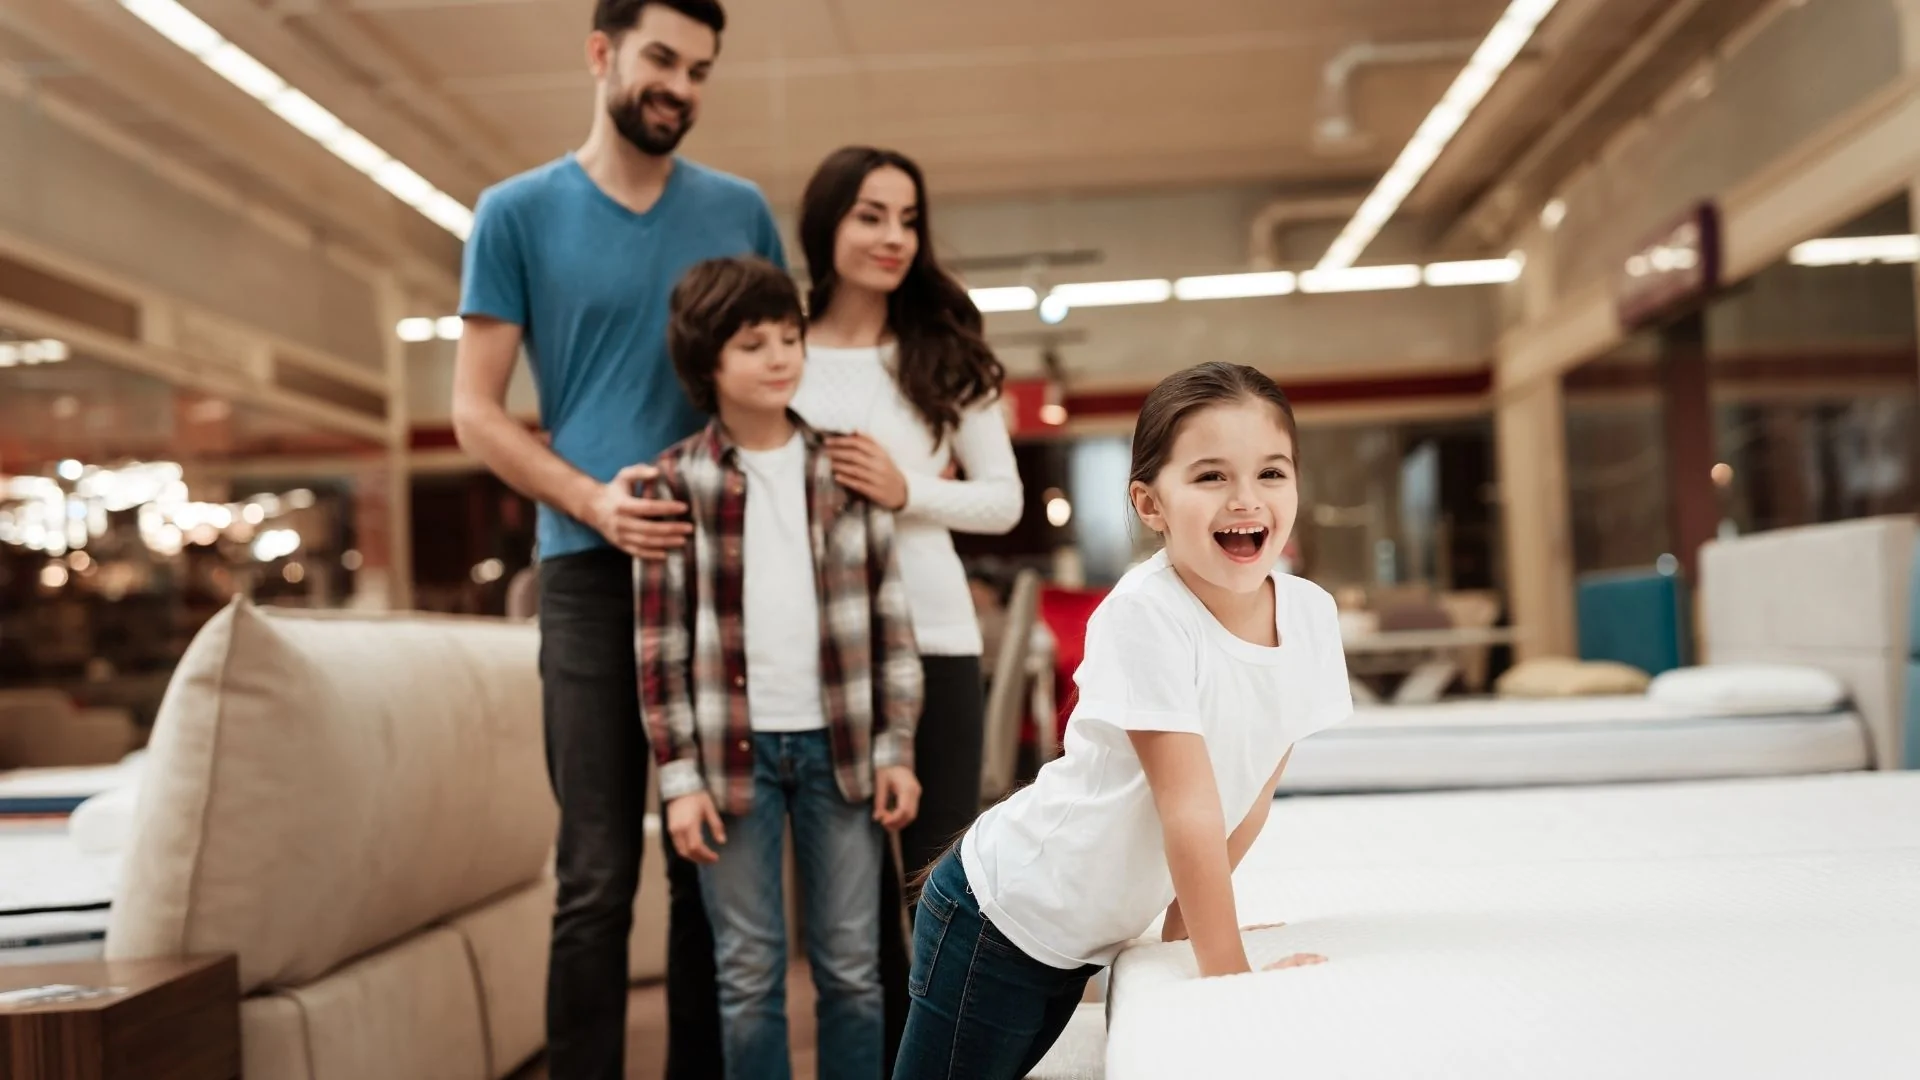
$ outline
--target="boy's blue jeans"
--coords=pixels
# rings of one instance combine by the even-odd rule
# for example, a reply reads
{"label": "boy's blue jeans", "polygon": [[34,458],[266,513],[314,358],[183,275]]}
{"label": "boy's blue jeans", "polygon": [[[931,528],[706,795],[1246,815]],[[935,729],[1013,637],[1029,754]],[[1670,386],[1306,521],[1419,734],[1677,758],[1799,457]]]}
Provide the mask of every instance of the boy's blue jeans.
{"label": "boy's blue jeans", "polygon": [[782,891],[783,841],[789,818],[792,825],[807,950],[817,997],[819,1080],[879,1080],[883,1065],[883,1001],[879,970],[879,891],[884,833],[873,820],[871,802],[849,803],[839,791],[827,732],[811,732],[754,734],[754,801],[746,814],[725,818],[727,841],[716,864],[701,866],[701,890],[714,931],[726,1073],[728,1080],[789,1080],[790,1068],[786,999],[787,935]]}
{"label": "boy's blue jeans", "polygon": [[985,918],[971,890],[957,850],[951,850],[936,864],[924,884],[915,917],[909,1017],[892,1080],[1020,1080],[1034,1068],[1063,1033],[1083,997],[1087,982],[1100,968],[1090,965],[1067,971],[1030,958]]}

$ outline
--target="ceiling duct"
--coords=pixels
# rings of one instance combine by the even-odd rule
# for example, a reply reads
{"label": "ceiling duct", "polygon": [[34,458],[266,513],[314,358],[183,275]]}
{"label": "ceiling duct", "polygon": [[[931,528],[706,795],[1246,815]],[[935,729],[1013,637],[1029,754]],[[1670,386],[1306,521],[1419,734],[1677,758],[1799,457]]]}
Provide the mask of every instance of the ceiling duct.
{"label": "ceiling duct", "polygon": [[1086,332],[1080,329],[1048,329],[992,333],[986,336],[989,344],[998,347],[1036,347],[1048,349],[1061,345],[1073,345],[1084,344],[1088,339]]}
{"label": "ceiling duct", "polygon": [[1039,271],[1049,269],[1093,265],[1104,261],[1104,252],[1097,249],[1070,249],[1064,250],[951,257],[942,260],[944,267],[955,273],[1011,271]]}
{"label": "ceiling duct", "polygon": [[1339,52],[1323,66],[1320,101],[1313,136],[1314,148],[1324,153],[1358,153],[1370,147],[1373,140],[1357,126],[1352,106],[1352,82],[1361,71],[1373,67],[1465,63],[1481,44],[1476,38],[1419,42],[1357,43]]}
{"label": "ceiling duct", "polygon": [[1255,270],[1273,270],[1281,267],[1278,239],[1279,230],[1288,226],[1308,222],[1346,219],[1359,209],[1364,195],[1351,195],[1277,199],[1267,204],[1254,214],[1249,226],[1249,264]]}

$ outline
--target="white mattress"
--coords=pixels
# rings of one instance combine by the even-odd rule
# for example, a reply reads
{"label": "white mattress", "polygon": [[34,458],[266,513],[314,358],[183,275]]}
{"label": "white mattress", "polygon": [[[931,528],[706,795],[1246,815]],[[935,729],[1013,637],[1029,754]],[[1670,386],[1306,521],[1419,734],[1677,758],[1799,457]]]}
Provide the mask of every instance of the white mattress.
{"label": "white mattress", "polygon": [[64,820],[35,827],[9,826],[0,830],[0,917],[25,912],[100,907],[111,902],[120,864],[119,855],[98,855],[82,852],[69,837]]}
{"label": "white mattress", "polygon": [[145,755],[136,753],[117,764],[99,766],[48,768],[29,768],[0,772],[0,814],[67,814],[88,798],[125,785],[137,777]]}
{"label": "white mattress", "polygon": [[1471,699],[1427,705],[1361,708],[1350,721],[1305,740],[1296,749],[1281,786],[1287,792],[1369,792],[1794,775],[1870,769],[1871,749],[1864,722],[1854,712],[1774,716],[1710,716],[1632,695],[1551,700]]}
{"label": "white mattress", "polygon": [[1238,878],[1244,922],[1289,921],[1290,926],[1248,937],[1255,966],[1299,950],[1327,954],[1326,966],[1197,981],[1188,945],[1138,945],[1121,954],[1111,980],[1108,1080],[1172,1077],[1472,1077],[1478,1080],[1602,1077],[1913,1077],[1920,1061],[1909,1031],[1920,996],[1920,773],[1879,773],[1712,783],[1282,800]]}
{"label": "white mattress", "polygon": [[110,915],[106,909],[74,912],[53,912],[35,915],[0,915],[0,965],[52,963],[98,959],[104,955],[104,941]]}
{"label": "white mattress", "polygon": [[0,823],[0,965],[94,959],[103,954],[106,928],[120,861],[118,855],[92,855],[79,850],[68,834],[65,820]]}

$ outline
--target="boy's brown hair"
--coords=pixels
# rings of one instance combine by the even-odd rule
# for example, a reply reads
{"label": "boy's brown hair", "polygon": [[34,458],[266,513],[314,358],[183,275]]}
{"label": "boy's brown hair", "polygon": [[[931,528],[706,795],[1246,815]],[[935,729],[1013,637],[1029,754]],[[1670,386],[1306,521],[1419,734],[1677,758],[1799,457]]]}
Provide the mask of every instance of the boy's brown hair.
{"label": "boy's brown hair", "polygon": [[786,323],[804,329],[805,322],[798,290],[791,278],[774,264],[757,257],[730,257],[703,261],[688,269],[671,293],[668,332],[669,353],[677,376],[691,403],[710,416],[717,413],[716,373],[723,347],[741,328],[762,323]]}

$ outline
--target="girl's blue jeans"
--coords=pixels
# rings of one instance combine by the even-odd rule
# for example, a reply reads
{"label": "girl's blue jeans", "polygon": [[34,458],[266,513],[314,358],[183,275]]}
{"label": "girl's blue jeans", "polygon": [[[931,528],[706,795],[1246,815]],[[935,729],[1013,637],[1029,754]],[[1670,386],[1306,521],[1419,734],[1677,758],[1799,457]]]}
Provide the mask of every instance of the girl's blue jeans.
{"label": "girl's blue jeans", "polygon": [[956,847],[939,860],[924,884],[915,916],[913,961],[909,980],[910,1012],[892,1080],[1019,1080],[1032,1070],[1060,1036],[1083,997],[1087,981],[1101,969],[1091,965],[1068,971],[1034,961],[1006,938],[983,915],[969,887]]}

